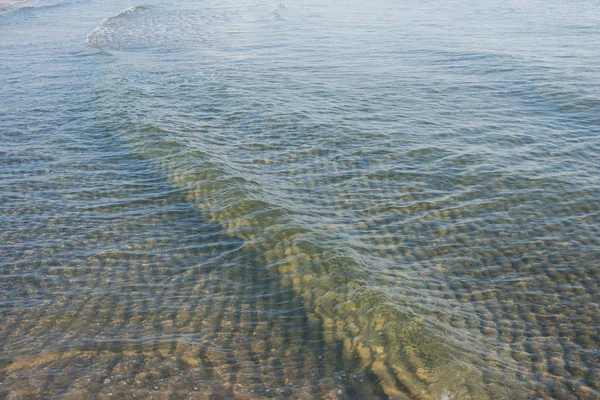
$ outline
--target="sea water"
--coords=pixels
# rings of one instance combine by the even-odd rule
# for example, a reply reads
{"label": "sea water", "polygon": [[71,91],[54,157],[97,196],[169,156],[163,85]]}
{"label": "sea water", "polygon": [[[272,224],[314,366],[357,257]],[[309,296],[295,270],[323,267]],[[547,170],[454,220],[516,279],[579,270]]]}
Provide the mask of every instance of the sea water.
{"label": "sea water", "polygon": [[0,398],[74,398],[511,399],[599,399],[600,395],[600,5],[594,1],[460,1],[190,0],[35,0],[2,8],[0,23]]}

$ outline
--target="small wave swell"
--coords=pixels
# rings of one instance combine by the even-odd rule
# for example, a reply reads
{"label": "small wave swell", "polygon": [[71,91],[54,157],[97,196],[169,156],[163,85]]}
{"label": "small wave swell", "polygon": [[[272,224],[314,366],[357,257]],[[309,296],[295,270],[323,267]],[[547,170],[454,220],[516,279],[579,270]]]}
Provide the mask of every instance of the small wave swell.
{"label": "small wave swell", "polygon": [[171,10],[143,5],[137,5],[101,22],[98,27],[87,35],[87,44],[105,50],[132,52],[137,51],[143,51],[155,48],[167,48],[171,49],[181,47],[205,42],[209,33],[205,27],[224,22],[228,17],[217,11],[200,12],[196,10]]}

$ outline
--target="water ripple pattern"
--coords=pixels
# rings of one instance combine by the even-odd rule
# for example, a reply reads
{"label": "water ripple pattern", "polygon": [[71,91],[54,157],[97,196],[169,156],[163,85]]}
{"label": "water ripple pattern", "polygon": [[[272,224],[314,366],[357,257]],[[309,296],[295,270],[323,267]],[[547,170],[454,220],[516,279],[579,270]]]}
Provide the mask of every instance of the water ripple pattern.
{"label": "water ripple pattern", "polygon": [[0,15],[1,44],[0,118],[0,398],[54,398],[509,399],[591,399],[600,398],[600,116],[600,10],[595,2],[426,2],[381,0],[332,4],[319,0],[170,2],[138,3],[79,1],[47,4],[39,0]]}

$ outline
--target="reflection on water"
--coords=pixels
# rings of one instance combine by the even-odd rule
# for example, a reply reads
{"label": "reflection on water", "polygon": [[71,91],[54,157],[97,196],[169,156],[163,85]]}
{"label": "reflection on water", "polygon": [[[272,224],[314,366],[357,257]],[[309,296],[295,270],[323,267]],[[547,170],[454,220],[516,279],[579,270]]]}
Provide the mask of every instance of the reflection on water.
{"label": "reflection on water", "polygon": [[[574,4],[395,3],[379,0],[370,4],[330,5],[319,2],[181,2],[177,4],[41,3],[0,16],[4,73],[0,78],[0,202],[0,396],[11,398],[392,398],[431,399],[600,398],[599,359],[600,210],[597,159],[600,97],[596,71],[600,13]],[[67,19],[74,23],[57,28],[56,21]]]}

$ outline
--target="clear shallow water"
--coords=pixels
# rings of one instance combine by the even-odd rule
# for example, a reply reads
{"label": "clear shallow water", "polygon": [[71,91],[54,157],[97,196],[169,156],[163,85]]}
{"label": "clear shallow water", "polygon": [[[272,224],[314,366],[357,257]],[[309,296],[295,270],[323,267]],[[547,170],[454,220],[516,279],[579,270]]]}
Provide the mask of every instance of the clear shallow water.
{"label": "clear shallow water", "polygon": [[600,105],[599,72],[600,10],[595,2],[405,2],[225,2],[139,3],[41,0],[16,6],[1,15],[0,134],[0,223],[0,396],[10,398],[230,398],[415,398],[430,399],[599,398],[600,185],[598,179]]}

